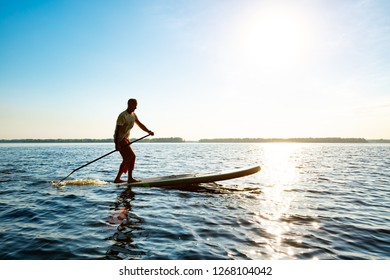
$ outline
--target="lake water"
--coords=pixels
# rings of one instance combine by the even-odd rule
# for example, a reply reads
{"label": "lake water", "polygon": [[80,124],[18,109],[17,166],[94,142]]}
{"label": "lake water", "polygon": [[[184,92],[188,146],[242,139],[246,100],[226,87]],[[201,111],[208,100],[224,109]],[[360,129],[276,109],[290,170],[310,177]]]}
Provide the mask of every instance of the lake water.
{"label": "lake water", "polygon": [[137,143],[132,146],[138,156],[134,176],[140,178],[186,173],[211,172],[260,165],[263,169],[257,174],[238,179],[188,187],[177,187],[172,189],[139,187],[128,188],[110,183],[114,178],[121,160],[120,155],[115,153],[74,173],[65,186],[54,186],[51,182],[60,180],[76,168],[112,150],[113,144],[0,144],[0,259],[245,259],[390,259],[390,144],[306,144],[272,143],[250,144],[202,144],[198,143],[158,144]]}

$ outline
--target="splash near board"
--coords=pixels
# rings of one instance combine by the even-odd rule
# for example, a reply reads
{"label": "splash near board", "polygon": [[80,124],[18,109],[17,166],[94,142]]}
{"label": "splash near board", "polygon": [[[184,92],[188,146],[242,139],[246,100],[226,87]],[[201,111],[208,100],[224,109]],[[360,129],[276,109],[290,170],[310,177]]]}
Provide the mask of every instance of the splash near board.
{"label": "splash near board", "polygon": [[186,174],[166,176],[160,177],[148,178],[144,179],[140,182],[129,183],[125,183],[125,185],[135,187],[162,187],[169,186],[186,185],[206,183],[221,181],[226,180],[234,179],[254,174],[261,170],[260,166],[255,166],[249,168],[230,171],[228,172],[220,172],[204,174],[194,173],[196,174]]}
{"label": "splash near board", "polygon": [[67,185],[79,186],[98,185],[106,185],[110,183],[97,179],[76,179],[74,180],[70,180],[56,181],[52,181],[51,184],[52,186],[59,187],[63,187]]}

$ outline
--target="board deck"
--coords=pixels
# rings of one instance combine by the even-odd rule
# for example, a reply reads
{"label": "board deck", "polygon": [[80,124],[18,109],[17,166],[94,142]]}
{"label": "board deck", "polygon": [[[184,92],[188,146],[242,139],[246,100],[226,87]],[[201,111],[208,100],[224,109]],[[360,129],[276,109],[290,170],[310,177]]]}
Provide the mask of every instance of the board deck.
{"label": "board deck", "polygon": [[143,179],[141,182],[130,183],[126,183],[125,185],[135,187],[153,187],[185,185],[205,183],[227,180],[233,179],[250,175],[256,173],[261,170],[260,166],[255,166],[249,168],[241,169],[225,172],[205,173],[185,174],[157,177]]}

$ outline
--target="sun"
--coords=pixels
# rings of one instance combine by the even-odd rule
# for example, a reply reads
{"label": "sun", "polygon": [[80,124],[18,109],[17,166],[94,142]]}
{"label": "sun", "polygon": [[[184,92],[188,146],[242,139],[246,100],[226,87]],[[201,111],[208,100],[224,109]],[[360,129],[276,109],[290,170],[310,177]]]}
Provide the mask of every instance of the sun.
{"label": "sun", "polygon": [[262,9],[255,12],[246,20],[246,24],[242,28],[241,48],[242,54],[248,62],[267,71],[289,69],[296,67],[300,62],[306,56],[310,46],[310,26],[303,15],[295,10],[277,7],[272,8]]}

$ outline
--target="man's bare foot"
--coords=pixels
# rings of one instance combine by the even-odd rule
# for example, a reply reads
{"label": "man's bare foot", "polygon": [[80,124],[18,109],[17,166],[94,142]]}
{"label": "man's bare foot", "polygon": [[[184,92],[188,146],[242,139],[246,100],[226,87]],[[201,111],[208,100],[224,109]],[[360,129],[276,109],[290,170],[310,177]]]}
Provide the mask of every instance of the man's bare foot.
{"label": "man's bare foot", "polygon": [[116,179],[115,178],[114,183],[125,183],[125,181],[120,179]]}
{"label": "man's bare foot", "polygon": [[141,182],[141,180],[137,180],[133,178],[129,178],[128,181],[128,183],[132,183]]}

